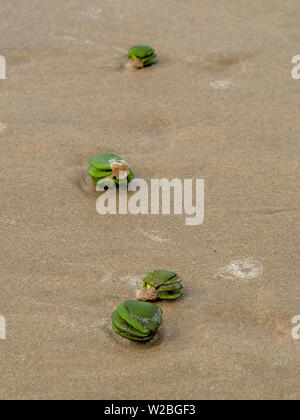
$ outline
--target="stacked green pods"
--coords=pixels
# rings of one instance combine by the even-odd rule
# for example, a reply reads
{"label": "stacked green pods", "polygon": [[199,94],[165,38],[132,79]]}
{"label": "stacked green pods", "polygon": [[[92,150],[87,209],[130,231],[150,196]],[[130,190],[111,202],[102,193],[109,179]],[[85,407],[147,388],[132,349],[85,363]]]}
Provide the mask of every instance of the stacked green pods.
{"label": "stacked green pods", "polygon": [[184,294],[183,286],[179,277],[176,273],[164,270],[156,270],[147,274],[143,281],[143,287],[142,291],[138,292],[138,299],[143,300],[176,300],[182,297]]}
{"label": "stacked green pods", "polygon": [[104,154],[96,156],[90,160],[90,167],[88,172],[95,184],[98,185],[102,183],[106,184],[111,182],[119,186],[122,184],[128,184],[135,177],[130,167],[120,156],[113,154]]}
{"label": "stacked green pods", "polygon": [[112,326],[114,331],[120,336],[134,341],[143,342],[151,340],[157,332],[162,322],[162,310],[157,306],[148,302],[140,302],[128,300],[118,306],[117,310],[112,315]]}
{"label": "stacked green pods", "polygon": [[139,45],[132,47],[129,52],[128,57],[131,60],[135,63],[137,68],[149,67],[150,66],[157,63],[157,56],[155,51],[152,47],[140,45]]}

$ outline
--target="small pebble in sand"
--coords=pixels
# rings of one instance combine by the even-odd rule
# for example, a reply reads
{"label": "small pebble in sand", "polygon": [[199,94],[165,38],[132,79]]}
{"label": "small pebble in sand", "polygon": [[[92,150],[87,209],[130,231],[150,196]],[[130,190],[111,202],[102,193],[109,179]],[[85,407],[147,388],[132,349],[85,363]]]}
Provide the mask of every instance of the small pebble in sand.
{"label": "small pebble in sand", "polygon": [[143,302],[149,301],[153,302],[157,300],[158,300],[158,294],[155,287],[150,287],[149,289],[145,288],[138,290],[136,296],[138,301],[145,301]]}

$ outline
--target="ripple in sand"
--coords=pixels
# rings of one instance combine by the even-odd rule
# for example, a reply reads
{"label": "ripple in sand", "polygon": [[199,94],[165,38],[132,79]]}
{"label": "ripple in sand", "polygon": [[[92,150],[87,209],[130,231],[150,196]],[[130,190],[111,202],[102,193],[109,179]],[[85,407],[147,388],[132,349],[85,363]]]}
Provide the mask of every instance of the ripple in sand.
{"label": "ripple in sand", "polygon": [[202,70],[213,72],[223,72],[236,67],[237,70],[244,71],[245,63],[248,57],[244,57],[242,54],[226,53],[213,52],[208,54],[189,56],[186,60],[189,65],[195,66]]}
{"label": "ripple in sand", "polygon": [[143,279],[145,278],[146,274],[142,274],[144,275],[131,276],[127,276],[121,277],[119,281],[122,282],[123,282],[130,286],[131,289],[135,292],[137,291],[135,290],[141,289],[143,284]]}
{"label": "ripple in sand", "polygon": [[162,238],[155,234],[155,232],[143,232],[143,236],[156,242],[158,242],[162,244],[166,244],[166,243],[170,242],[170,239],[168,239]]}
{"label": "ripple in sand", "polygon": [[112,342],[114,332],[112,330],[112,326],[111,319],[108,317],[104,317],[99,320],[98,327],[100,334],[101,338],[106,342]]}
{"label": "ripple in sand", "polygon": [[230,89],[233,85],[233,83],[231,81],[227,80],[219,80],[212,82],[208,85],[213,89],[217,89],[215,90],[224,89]]}
{"label": "ripple in sand", "polygon": [[0,123],[0,133],[1,133],[5,131],[7,127],[6,124],[2,123]]}
{"label": "ripple in sand", "polygon": [[93,181],[89,175],[86,175],[86,171],[81,171],[81,172],[78,176],[75,183],[77,187],[80,191],[82,191],[87,194],[95,194],[96,190],[95,185]]}
{"label": "ripple in sand", "polygon": [[247,259],[237,260],[233,261],[224,267],[220,269],[217,275],[219,277],[230,280],[255,280],[259,278],[263,273],[263,267],[261,262],[255,260]]}
{"label": "ripple in sand", "polygon": [[92,19],[96,19],[98,18],[101,13],[102,15],[103,9],[97,8],[92,8],[87,10],[86,10],[79,13],[79,14]]}

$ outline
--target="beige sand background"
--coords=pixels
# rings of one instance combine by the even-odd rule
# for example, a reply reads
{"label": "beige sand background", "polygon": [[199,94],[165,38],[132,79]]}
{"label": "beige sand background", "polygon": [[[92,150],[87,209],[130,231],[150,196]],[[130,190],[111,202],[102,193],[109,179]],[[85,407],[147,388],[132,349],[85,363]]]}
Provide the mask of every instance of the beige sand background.
{"label": "beige sand background", "polygon": [[[0,312],[7,320],[7,341],[0,341],[0,399],[128,399],[299,398],[300,341],[291,340],[292,317],[300,313],[299,250],[299,124],[300,82],[291,79],[292,57],[300,53],[299,38],[300,4],[297,0],[71,0],[2,0],[0,7],[0,53],[7,59],[7,79],[0,81],[0,163],[1,213]],[[186,227],[182,216],[99,216],[95,207],[98,194],[89,190],[85,179],[88,161],[94,154],[117,152],[133,166],[136,175],[148,181],[152,178],[206,178],[206,219],[201,227]],[[121,342],[110,333],[109,316],[121,301],[134,296],[136,283],[144,273],[155,268],[171,269],[180,273],[186,288],[186,299],[174,304],[161,303],[165,320],[160,339],[152,345],[144,346]],[[155,46],[160,58],[159,65],[133,74],[123,69],[129,47],[139,42]],[[263,272],[255,277],[229,276],[223,268],[235,260],[252,259]]]}

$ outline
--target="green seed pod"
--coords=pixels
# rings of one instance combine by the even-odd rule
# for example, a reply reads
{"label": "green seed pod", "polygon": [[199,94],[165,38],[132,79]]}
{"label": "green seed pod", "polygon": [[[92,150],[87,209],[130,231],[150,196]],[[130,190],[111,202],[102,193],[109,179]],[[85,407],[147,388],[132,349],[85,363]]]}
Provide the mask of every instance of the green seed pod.
{"label": "green seed pod", "polygon": [[141,68],[150,66],[157,63],[157,57],[156,53],[154,49],[148,46],[135,46],[130,49],[128,56],[128,58],[134,62],[134,66],[137,68]]}
{"label": "green seed pod", "polygon": [[137,292],[137,299],[141,301],[171,300],[176,300],[180,298],[184,295],[183,284],[182,286],[181,280],[176,273],[163,270],[157,270],[147,274],[147,275],[143,281],[143,289]]}
{"label": "green seed pod", "polygon": [[115,332],[122,337],[135,341],[144,342],[151,340],[157,332],[162,322],[162,310],[157,306],[147,302],[140,302],[128,300],[118,306],[117,310],[113,313],[111,318],[112,322],[112,327]]}
{"label": "green seed pod", "polygon": [[90,167],[88,172],[95,184],[98,185],[102,183],[107,184],[110,182],[112,182],[117,185],[130,183],[134,177],[134,175],[130,167],[120,156],[112,154],[104,154],[96,156],[90,160]]}

